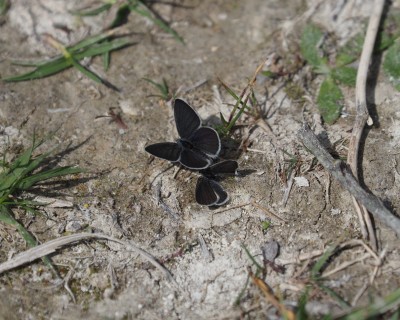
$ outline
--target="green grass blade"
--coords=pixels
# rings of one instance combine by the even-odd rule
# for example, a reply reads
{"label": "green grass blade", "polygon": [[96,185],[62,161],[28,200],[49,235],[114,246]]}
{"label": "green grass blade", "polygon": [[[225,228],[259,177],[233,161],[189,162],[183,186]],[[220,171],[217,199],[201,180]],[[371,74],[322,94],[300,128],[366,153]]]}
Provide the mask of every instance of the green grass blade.
{"label": "green grass blade", "polygon": [[258,271],[262,271],[263,269],[263,267],[256,261],[254,257],[243,243],[241,246],[245,251],[247,255],[255,266],[256,266],[257,270]]}
{"label": "green grass blade", "polygon": [[71,63],[67,61],[64,57],[60,57],[54,61],[52,61],[47,64],[41,65],[34,70],[30,72],[21,75],[8,77],[3,79],[3,81],[8,82],[16,82],[21,81],[32,80],[49,76],[57,73],[70,67]]}
{"label": "green grass blade", "polygon": [[79,10],[71,11],[69,12],[73,15],[76,15],[82,17],[91,16],[95,16],[101,13],[110,9],[112,5],[112,3],[107,3],[97,8],[86,10]]}
{"label": "green grass blade", "polygon": [[114,33],[115,35],[115,29],[113,30],[109,30],[97,35],[91,36],[84,39],[76,44],[72,46],[67,47],[67,50],[72,53],[76,53],[76,52],[88,47],[90,47],[95,44],[98,44],[105,40],[110,38]]}
{"label": "green grass blade", "polygon": [[346,301],[338,294],[330,288],[322,284],[317,282],[317,285],[324,291],[337,301],[342,308],[349,308],[352,306]]}
{"label": "green grass blade", "polygon": [[[23,225],[16,220],[13,216],[8,208],[3,205],[0,205],[0,221],[1,221],[10,225],[16,228],[28,245],[28,246],[33,247],[37,245],[37,241],[36,240]],[[58,273],[51,261],[49,257],[46,256],[42,258],[42,261],[57,274],[59,274]]]}
{"label": "green grass blade", "polygon": [[116,91],[118,91],[120,90],[109,82],[99,76],[87,68],[86,68],[83,66],[76,60],[72,58],[71,57],[72,64],[76,69],[92,80],[96,82],[104,85]]}
{"label": "green grass blade", "polygon": [[129,1],[130,3],[130,7],[129,5],[130,10],[135,12],[144,17],[149,19],[163,30],[168,33],[172,35],[175,39],[183,44],[184,44],[184,41],[182,37],[173,29],[169,26],[162,20],[154,16],[154,15],[151,11],[143,2],[139,1],[135,1],[135,3],[132,2],[134,1]]}
{"label": "green grass blade", "polygon": [[248,95],[247,98],[246,97],[245,101],[238,101],[234,108],[238,109],[235,107],[239,105],[240,102],[242,105],[242,106],[237,113],[230,122],[226,128],[226,132],[229,133],[232,128],[236,123],[237,121],[244,112],[247,107],[247,103]]}
{"label": "green grass blade", "polygon": [[26,190],[30,188],[35,184],[46,180],[58,177],[67,175],[81,173],[85,171],[79,167],[75,167],[68,166],[64,167],[56,168],[37,173],[29,176],[21,180],[17,185],[18,189],[22,190]]}
{"label": "green grass blade", "polygon": [[[49,63],[55,60],[53,57],[52,59],[48,59],[36,61],[27,61],[13,60],[11,63],[14,65],[25,67],[38,67],[45,64]],[[55,58],[58,59],[59,57]]]}
{"label": "green grass blade", "polygon": [[128,17],[131,11],[129,7],[128,3],[123,3],[125,4],[120,5],[115,16],[113,21],[112,22],[109,27],[109,29],[111,29],[119,27],[123,25],[128,22]]}
{"label": "green grass blade", "polygon": [[319,275],[322,269],[328,260],[335,251],[336,249],[336,245],[335,245],[328,247],[328,248],[324,253],[317,261],[313,267],[311,271],[311,276],[313,280],[315,280],[320,277],[319,276]]}
{"label": "green grass blade", "polygon": [[[232,128],[236,123],[237,121],[244,112],[245,110],[250,108],[247,105],[247,100],[249,96],[248,95],[244,102],[239,96],[237,96],[235,92],[221,80],[219,78],[219,80],[222,85],[232,97],[236,100],[236,104],[231,112],[228,124],[223,128],[223,132],[221,133],[225,134],[229,133]],[[236,112],[238,109],[241,104],[242,106],[236,114]]]}
{"label": "green grass blade", "polygon": [[244,286],[235,300],[234,304],[235,306],[239,306],[242,299],[246,292],[246,290],[250,282],[250,276],[247,272],[247,276],[246,281]]}
{"label": "green grass blade", "polygon": [[309,288],[307,286],[306,289],[299,298],[296,310],[296,320],[306,320],[308,319],[308,315],[306,310],[306,306],[308,299],[309,292]]}
{"label": "green grass blade", "polygon": [[2,204],[0,204],[0,221],[9,225],[10,225],[14,226],[15,222],[15,220],[11,214],[8,210],[6,206]]}
{"label": "green grass blade", "polygon": [[[61,56],[54,60],[53,60],[46,64],[41,65],[34,70],[30,72],[21,75],[9,77],[2,80],[8,82],[14,82],[21,81],[32,80],[49,76],[55,74],[68,68],[73,65],[73,60],[67,59],[63,56]],[[78,61],[86,57],[91,57],[122,48],[134,43],[126,39],[117,39],[113,41],[88,48],[74,55],[74,59]],[[88,71],[86,75],[93,80],[98,76],[91,73],[91,76],[88,75],[90,72]],[[104,79],[99,82],[104,84]],[[94,80],[98,82],[100,81]],[[83,72],[82,70],[79,71]]]}
{"label": "green grass blade", "polygon": [[110,52],[105,52],[107,53],[103,53],[102,57],[103,61],[103,69],[104,71],[108,71],[110,64],[111,59],[111,55]]}
{"label": "green grass blade", "polygon": [[128,39],[115,39],[115,40],[98,44],[95,45],[88,48],[83,51],[72,53],[74,58],[79,61],[84,58],[86,57],[90,57],[100,55],[104,53],[109,52],[123,48],[134,44],[134,42],[133,42]]}
{"label": "green grass blade", "polygon": [[80,64],[79,62],[72,58],[71,61],[72,61],[72,65],[79,71],[92,80],[101,84],[104,82],[103,79],[96,74]]}
{"label": "green grass blade", "polygon": [[371,319],[378,316],[383,314],[389,310],[395,308],[399,308],[400,304],[400,288],[399,288],[388,295],[382,299],[382,298],[377,299],[374,303],[370,304],[365,307],[361,308],[357,308],[357,309],[351,312],[346,315],[337,319],[346,320],[358,320]]}
{"label": "green grass blade", "polygon": [[29,233],[25,227],[14,218],[10,211],[6,206],[2,205],[0,205],[0,221],[1,221],[16,228],[21,235],[30,247],[36,246],[37,243],[35,238]]}
{"label": "green grass blade", "polygon": [[43,158],[39,157],[34,161],[31,160],[32,153],[36,143],[33,143],[31,148],[29,148],[13,162],[7,171],[3,172],[0,182],[0,196],[5,199],[10,194],[11,194],[16,187],[19,181],[26,175],[38,167]]}

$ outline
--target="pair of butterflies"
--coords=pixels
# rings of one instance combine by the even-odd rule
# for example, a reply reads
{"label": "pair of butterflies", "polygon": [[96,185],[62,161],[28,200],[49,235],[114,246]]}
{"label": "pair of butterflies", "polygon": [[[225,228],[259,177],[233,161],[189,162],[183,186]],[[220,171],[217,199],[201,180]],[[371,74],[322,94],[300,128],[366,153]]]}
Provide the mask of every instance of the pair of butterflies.
{"label": "pair of butterflies", "polygon": [[174,163],[178,163],[191,170],[198,170],[202,175],[197,182],[195,195],[198,203],[202,205],[213,206],[219,206],[225,204],[229,199],[228,195],[217,181],[219,180],[221,175],[235,174],[238,167],[237,161],[231,160],[227,160],[213,164],[221,151],[221,142],[218,133],[212,128],[203,126],[200,118],[196,111],[184,101],[180,99],[176,99],[174,103],[174,116],[177,130],[180,137],[176,142],[163,142],[150,145],[145,148],[146,151],[154,156],[170,161]]}

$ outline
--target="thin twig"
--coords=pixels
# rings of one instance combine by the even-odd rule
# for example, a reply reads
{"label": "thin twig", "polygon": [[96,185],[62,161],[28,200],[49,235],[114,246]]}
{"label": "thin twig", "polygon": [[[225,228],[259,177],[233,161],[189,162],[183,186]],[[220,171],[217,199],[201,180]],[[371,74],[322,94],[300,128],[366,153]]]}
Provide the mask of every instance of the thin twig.
{"label": "thin twig", "polygon": [[76,304],[76,299],[74,294],[69,285],[69,283],[75,271],[75,269],[73,268],[71,268],[65,278],[63,279],[64,285],[65,290],[68,292],[72,299],[75,304]]}
{"label": "thin twig", "polygon": [[168,214],[177,222],[181,223],[182,222],[181,218],[178,213],[177,213],[170,208],[163,200],[161,194],[162,183],[160,178],[156,185],[155,192],[155,198],[160,207]]}
{"label": "thin twig", "polygon": [[281,222],[288,223],[288,220],[285,219],[281,217],[275,213],[272,212],[268,209],[260,205],[254,201],[252,201],[251,204],[255,207],[261,210],[265,213],[271,218],[279,220]]}
{"label": "thin twig", "polygon": [[356,306],[358,301],[364,293],[367,288],[368,288],[369,283],[367,280],[360,289],[353,299],[351,303],[351,306],[354,307]]}
{"label": "thin twig", "polygon": [[374,217],[384,223],[388,227],[395,231],[400,238],[400,219],[391,213],[383,204],[379,198],[363,189],[359,184],[350,171],[341,160],[335,160],[323,146],[307,124],[305,123],[298,133],[298,135],[303,142],[305,146],[318,160],[324,167],[341,185],[344,188],[371,212]]}
{"label": "thin twig", "polygon": [[1,264],[0,265],[0,274],[15,268],[55,252],[62,247],[81,240],[92,239],[103,239],[118,243],[124,246],[125,249],[136,252],[151,263],[165,275],[167,279],[177,285],[170,272],[155,259],[154,257],[144,250],[132,244],[132,243],[123,241],[104,234],[80,233],[54,239],[42,244],[36,246],[23,252],[18,254],[11,259]]}
{"label": "thin twig", "polygon": [[294,264],[300,264],[302,261],[311,259],[321,255],[325,252],[324,251],[323,249],[319,249],[321,250],[317,250],[311,251],[313,252],[299,254],[297,257],[288,259],[284,260],[286,259],[277,258],[276,261],[278,263],[281,265]]}
{"label": "thin twig", "polygon": [[[347,160],[354,176],[358,179],[358,161],[360,141],[364,127],[368,122],[368,125],[372,125],[372,120],[369,115],[367,107],[366,90],[368,70],[376,39],[385,0],[375,0],[372,10],[360,60],[357,76],[356,87],[356,110],[357,112],[350,140],[348,155]],[[359,216],[360,224],[364,239],[369,236],[372,248],[376,251],[377,247],[377,242],[374,229],[372,224],[371,219],[366,207],[362,205],[353,196],[353,202]]]}
{"label": "thin twig", "polygon": [[213,257],[207,246],[203,237],[202,234],[199,233],[198,236],[198,240],[200,245],[203,258],[209,263],[213,261]]}
{"label": "thin twig", "polygon": [[364,255],[353,260],[347,261],[338,266],[337,267],[322,274],[322,278],[326,278],[342,270],[343,270],[356,263],[364,261],[366,259],[371,257],[372,256],[368,253],[364,254]]}
{"label": "thin twig", "polygon": [[296,177],[296,170],[292,170],[289,177],[286,188],[285,187],[284,195],[282,201],[282,205],[285,207],[287,203],[291,190],[293,186],[294,180],[295,175]]}
{"label": "thin twig", "polygon": [[231,206],[217,210],[213,212],[212,211],[212,216],[214,216],[215,215],[226,211],[235,209],[244,207],[253,204],[250,202],[246,202],[248,203],[242,203],[237,205]]}
{"label": "thin twig", "polygon": [[339,248],[342,249],[346,247],[361,246],[368,252],[369,252],[372,257],[374,257],[374,258],[376,262],[375,264],[377,265],[381,264],[381,261],[379,257],[376,253],[376,252],[371,249],[363,240],[359,239],[352,239],[350,240],[345,242],[339,245]]}

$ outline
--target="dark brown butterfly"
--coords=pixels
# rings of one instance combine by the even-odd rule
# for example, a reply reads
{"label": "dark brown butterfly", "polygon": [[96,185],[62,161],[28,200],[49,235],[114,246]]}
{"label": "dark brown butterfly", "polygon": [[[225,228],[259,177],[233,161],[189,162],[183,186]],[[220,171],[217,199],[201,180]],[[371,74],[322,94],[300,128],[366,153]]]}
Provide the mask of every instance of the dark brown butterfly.
{"label": "dark brown butterfly", "polygon": [[174,114],[177,130],[180,137],[176,142],[163,142],[150,145],[144,149],[154,156],[173,162],[178,162],[189,169],[196,170],[200,170],[205,169],[213,163],[214,159],[218,157],[221,149],[221,143],[218,133],[212,128],[203,126],[200,118],[196,111],[191,107],[182,99],[176,99],[174,103]]}

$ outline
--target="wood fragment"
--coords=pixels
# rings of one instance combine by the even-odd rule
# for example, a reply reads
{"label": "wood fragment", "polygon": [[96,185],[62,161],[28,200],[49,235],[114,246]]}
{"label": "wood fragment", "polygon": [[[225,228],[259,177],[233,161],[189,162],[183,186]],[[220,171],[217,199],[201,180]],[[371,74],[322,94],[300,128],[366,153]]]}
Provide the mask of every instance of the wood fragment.
{"label": "wood fragment", "polygon": [[347,167],[346,164],[339,160],[335,160],[323,146],[307,124],[305,123],[298,133],[298,135],[307,149],[313,154],[324,167],[341,185],[344,189],[348,190],[355,199],[366,207],[377,220],[379,220],[396,233],[399,238],[400,236],[400,219],[391,213],[383,204],[379,198],[363,189]]}
{"label": "wood fragment", "polygon": [[261,210],[269,216],[270,218],[279,220],[281,222],[288,223],[288,220],[285,219],[281,217],[275,213],[272,212],[268,209],[260,205],[254,201],[252,201],[251,204],[255,207]]}
{"label": "wood fragment", "polygon": [[124,246],[125,250],[133,251],[139,254],[147,260],[163,273],[169,281],[177,285],[170,272],[155,259],[154,257],[144,250],[129,242],[123,241],[104,234],[88,233],[80,233],[54,239],[29,249],[16,255],[11,259],[0,264],[0,275],[9,270],[14,269],[28,263],[55,252],[61,248],[67,245],[84,240],[92,239],[103,240],[107,240],[118,243]]}

